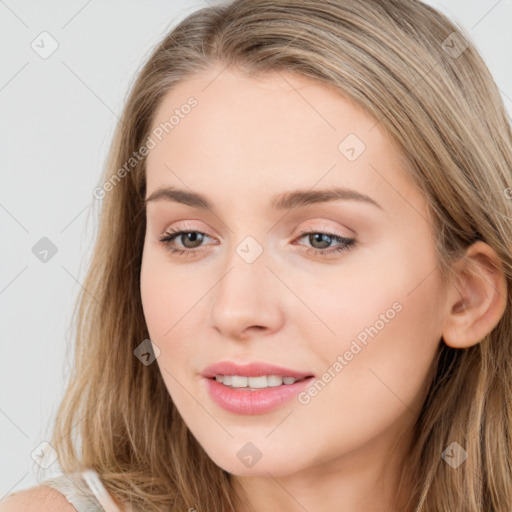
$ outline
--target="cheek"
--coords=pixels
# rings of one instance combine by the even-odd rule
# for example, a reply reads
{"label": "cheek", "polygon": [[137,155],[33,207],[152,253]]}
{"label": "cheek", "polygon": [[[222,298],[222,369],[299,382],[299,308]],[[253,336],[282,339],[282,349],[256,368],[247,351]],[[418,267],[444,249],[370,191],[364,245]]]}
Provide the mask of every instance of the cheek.
{"label": "cheek", "polygon": [[338,366],[336,382],[329,391],[326,403],[332,400],[342,404],[345,413],[355,409],[370,415],[377,414],[394,415],[408,407],[415,411],[426,388],[428,374],[439,345],[442,331],[441,310],[443,289],[441,278],[433,260],[427,257],[424,261],[416,260],[415,264],[404,265],[409,251],[395,253],[395,259],[387,258],[388,264],[385,269],[375,266],[369,267],[364,279],[365,284],[351,302],[345,295],[344,310],[340,312],[349,327],[338,336],[335,349],[330,354],[331,365],[342,355],[342,364]]}
{"label": "cheek", "polygon": [[172,339],[174,334],[188,324],[187,318],[193,311],[194,306],[204,296],[208,289],[207,284],[201,282],[196,276],[177,266],[171,271],[168,255],[163,251],[151,248],[144,251],[141,267],[140,289],[144,315],[150,336],[156,340],[164,341]]}
{"label": "cheek", "polygon": [[201,369],[201,365],[195,363],[198,354],[203,354],[202,347],[198,346],[206,338],[200,331],[205,324],[204,316],[208,291],[214,286],[216,278],[210,272],[205,275],[200,274],[197,269],[169,261],[169,256],[165,251],[158,248],[145,248],[141,266],[140,288],[144,315],[150,339],[161,351],[156,361],[170,395],[180,411],[186,410],[193,405],[188,394],[181,386],[188,385],[193,371]]}
{"label": "cheek", "polygon": [[191,279],[178,271],[170,271],[169,264],[165,253],[161,254],[158,250],[145,248],[141,265],[140,288],[143,310],[146,324],[150,338],[160,351],[156,361],[167,389],[175,404],[181,410],[187,407],[187,394],[183,393],[178,382],[184,382],[185,368],[195,348],[185,341],[191,338],[193,332],[186,332],[187,325],[191,330],[193,323],[190,317],[193,313],[193,306],[196,302],[200,287]]}
{"label": "cheek", "polygon": [[380,292],[366,301],[344,301],[344,309],[338,313],[350,327],[345,332],[341,329],[332,343],[324,343],[322,357],[325,363],[316,385],[309,388],[307,395],[303,395],[297,418],[307,425],[311,418],[322,418],[322,422],[315,427],[323,434],[311,441],[321,445],[320,452],[330,453],[334,450],[346,451],[357,447],[387,430],[393,425],[400,429],[413,422],[419,411],[427,388],[429,371],[438,346],[439,337],[433,326],[432,318],[436,315],[435,299],[438,282],[434,278],[429,282],[425,281],[414,293],[407,295],[410,290],[401,292],[400,284],[387,293]]}
{"label": "cheek", "polygon": [[[339,400],[341,395],[354,406],[358,405],[355,395],[364,403],[372,403],[379,407],[379,400],[386,398],[380,393],[389,394],[388,399],[397,401],[392,392],[396,392],[404,402],[414,401],[417,394],[423,389],[428,372],[439,345],[442,329],[443,287],[434,246],[427,233],[419,233],[416,227],[415,237],[407,234],[382,243],[370,250],[361,249],[355,257],[347,261],[347,267],[336,277],[313,289],[308,296],[312,309],[317,307],[318,314],[335,334],[330,333],[326,330],[321,344],[316,345],[316,350],[321,347],[326,370],[334,365],[340,355],[343,359],[342,369],[335,374],[341,376],[331,388],[334,394],[329,399]],[[413,246],[407,240],[421,240]],[[381,397],[377,401],[372,395]]]}

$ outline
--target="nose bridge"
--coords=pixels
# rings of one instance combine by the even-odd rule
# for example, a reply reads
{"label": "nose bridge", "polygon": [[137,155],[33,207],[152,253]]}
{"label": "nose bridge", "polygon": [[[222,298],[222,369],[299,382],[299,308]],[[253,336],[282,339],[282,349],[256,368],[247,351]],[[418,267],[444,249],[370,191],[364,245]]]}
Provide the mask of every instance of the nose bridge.
{"label": "nose bridge", "polygon": [[[267,266],[269,263],[269,256],[268,251],[263,246],[263,241],[260,243],[254,236],[248,235],[243,237],[240,242],[232,244],[226,256],[225,267],[227,273],[219,284],[220,298],[240,300],[249,306],[254,306],[262,299],[269,298],[268,290],[268,286],[263,286],[273,277]],[[261,297],[261,295],[266,295],[266,297]]]}
{"label": "nose bridge", "polygon": [[254,327],[276,329],[282,319],[282,313],[278,296],[279,290],[275,283],[276,278],[266,265],[271,266],[269,253],[263,246],[263,242],[258,241],[255,236],[245,235],[240,242],[233,244],[224,256],[222,277],[216,286],[216,290],[213,296],[212,319],[213,324],[226,335],[237,337],[247,328]]}

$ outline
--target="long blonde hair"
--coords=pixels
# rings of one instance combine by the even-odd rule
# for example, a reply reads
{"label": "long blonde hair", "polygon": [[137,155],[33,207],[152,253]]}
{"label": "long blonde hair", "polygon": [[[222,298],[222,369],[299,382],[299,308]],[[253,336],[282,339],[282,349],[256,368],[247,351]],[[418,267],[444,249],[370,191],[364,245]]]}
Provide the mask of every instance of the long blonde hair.
{"label": "long blonde hair", "polygon": [[[112,143],[103,179],[101,210],[98,235],[84,287],[77,303],[75,368],[57,415],[52,438],[63,472],[74,472],[93,467],[114,497],[144,511],[235,511],[235,497],[228,473],[214,464],[188,430],[172,402],[156,364],[143,365],[133,352],[148,335],[141,305],[139,276],[145,228],[145,158],[125,164],[147,141],[155,112],[167,92],[177,83],[212,66],[235,64],[250,75],[279,70],[291,71],[336,88],[362,106],[395,139],[408,162],[409,174],[426,196],[435,227],[440,269],[449,277],[450,265],[473,241],[484,240],[501,257],[509,291],[506,310],[496,327],[475,346],[458,351],[441,343],[427,397],[415,425],[416,441],[405,469],[415,483],[408,507],[416,512],[463,511],[511,512],[512,503],[512,309],[510,287],[512,276],[512,201],[508,199],[512,180],[512,137],[509,119],[497,87],[468,35],[436,10],[416,0],[282,0],[238,0],[225,5],[198,10],[179,23],[156,48],[133,83]],[[444,462],[442,452],[454,441],[467,451],[468,459],[456,469]]]}

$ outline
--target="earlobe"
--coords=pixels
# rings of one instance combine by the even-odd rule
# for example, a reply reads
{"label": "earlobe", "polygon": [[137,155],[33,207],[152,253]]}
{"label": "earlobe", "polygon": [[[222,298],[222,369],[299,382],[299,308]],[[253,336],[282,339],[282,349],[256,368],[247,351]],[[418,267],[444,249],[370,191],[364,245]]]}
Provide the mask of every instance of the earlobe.
{"label": "earlobe", "polygon": [[497,253],[486,243],[479,241],[469,247],[464,255],[454,266],[456,277],[448,288],[449,300],[447,304],[448,308],[443,331],[443,341],[452,348],[467,348],[480,342],[498,323],[506,309],[507,289],[507,284],[501,261]]}

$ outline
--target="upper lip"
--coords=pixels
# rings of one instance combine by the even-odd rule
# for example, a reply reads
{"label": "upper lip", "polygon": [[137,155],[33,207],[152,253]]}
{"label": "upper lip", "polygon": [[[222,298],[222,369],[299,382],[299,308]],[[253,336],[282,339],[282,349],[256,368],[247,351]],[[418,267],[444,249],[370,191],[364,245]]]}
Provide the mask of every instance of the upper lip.
{"label": "upper lip", "polygon": [[218,375],[233,375],[253,377],[268,375],[276,375],[286,377],[300,378],[314,376],[309,372],[305,372],[279,366],[263,362],[253,362],[245,365],[241,365],[228,361],[223,361],[221,362],[215,363],[203,369],[201,373],[202,376],[208,378],[212,378]]}

